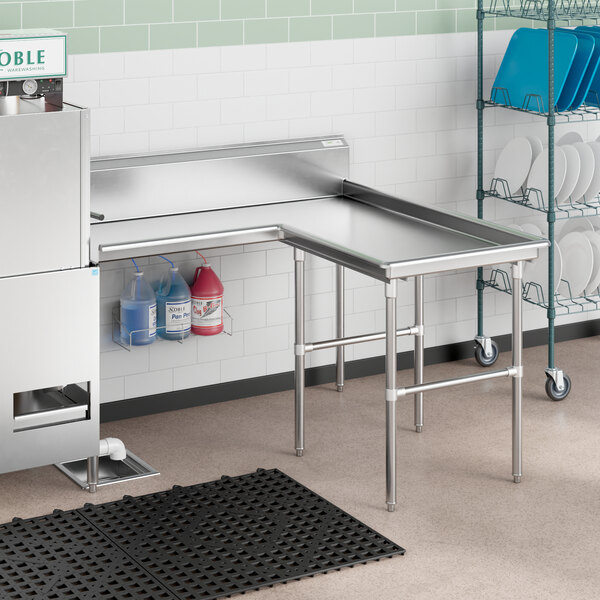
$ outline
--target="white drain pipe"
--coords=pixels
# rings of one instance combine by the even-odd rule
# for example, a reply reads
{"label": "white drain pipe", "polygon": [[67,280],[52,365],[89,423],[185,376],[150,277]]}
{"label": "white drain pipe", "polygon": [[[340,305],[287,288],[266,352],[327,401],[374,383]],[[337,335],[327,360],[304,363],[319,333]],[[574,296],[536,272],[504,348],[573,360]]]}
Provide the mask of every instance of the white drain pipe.
{"label": "white drain pipe", "polygon": [[109,437],[99,441],[99,456],[109,456],[111,460],[124,460],[126,457],[126,449],[124,443],[120,439]]}
{"label": "white drain pipe", "polygon": [[87,471],[88,491],[93,494],[97,491],[99,472],[99,457],[108,455],[111,460],[118,461],[126,460],[127,454],[124,443],[120,439],[109,437],[99,441],[99,451],[97,456],[89,457],[87,461]]}

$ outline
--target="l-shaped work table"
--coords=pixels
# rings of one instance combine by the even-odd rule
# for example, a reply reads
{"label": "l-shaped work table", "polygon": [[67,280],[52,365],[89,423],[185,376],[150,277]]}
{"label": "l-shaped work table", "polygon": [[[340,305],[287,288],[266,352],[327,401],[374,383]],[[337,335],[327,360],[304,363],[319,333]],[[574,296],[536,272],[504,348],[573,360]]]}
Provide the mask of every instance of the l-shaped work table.
{"label": "l-shaped work table", "polygon": [[[512,290],[521,290],[523,261],[534,260],[548,241],[463,215],[450,213],[388,195],[349,181],[349,147],[341,136],[234,146],[168,154],[93,159],[91,171],[91,206],[92,216],[90,251],[92,264],[137,257],[280,240],[294,248],[295,276],[295,452],[300,458],[305,451],[304,436],[305,354],[325,348],[337,348],[337,390],[344,387],[344,346],[385,338],[386,387],[382,393],[386,414],[386,500],[388,511],[394,511],[397,502],[396,433],[396,402],[399,397],[415,395],[415,431],[423,431],[423,396],[426,391],[505,376],[512,379],[512,473],[515,483],[521,480],[522,324],[521,293],[513,294],[512,334],[513,338],[512,365],[503,369],[478,372],[470,376],[424,383],[424,275],[505,263],[512,264]],[[336,264],[336,339],[307,342],[305,338],[304,279],[304,253],[316,255]],[[386,331],[346,338],[344,328],[344,271],[346,267],[385,283]],[[414,336],[414,386],[398,387],[396,381],[398,336]],[[414,279],[415,321],[399,329],[397,323],[398,280]]]}

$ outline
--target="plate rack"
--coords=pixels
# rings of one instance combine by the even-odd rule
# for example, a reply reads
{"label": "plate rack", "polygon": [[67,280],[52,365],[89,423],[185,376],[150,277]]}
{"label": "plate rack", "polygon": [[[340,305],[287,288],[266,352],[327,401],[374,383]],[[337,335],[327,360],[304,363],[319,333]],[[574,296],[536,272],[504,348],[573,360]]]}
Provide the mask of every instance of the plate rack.
{"label": "plate rack", "polygon": [[561,22],[567,21],[573,23],[595,21],[600,20],[600,0],[490,0],[488,16],[495,16],[516,18],[548,22],[551,18]]}
{"label": "plate rack", "polygon": [[[574,111],[557,112],[555,108],[554,85],[554,33],[557,26],[600,23],[600,0],[485,0],[477,1],[477,217],[484,218],[484,198],[501,199],[546,214],[547,234],[550,244],[548,255],[548,285],[546,290],[537,282],[526,282],[522,288],[523,299],[546,310],[548,326],[548,360],[545,372],[545,389],[551,400],[561,400],[567,397],[571,389],[571,379],[556,365],[555,348],[555,320],[557,316],[600,309],[600,291],[596,290],[593,295],[580,297],[566,297],[554,293],[555,221],[600,214],[600,197],[586,199],[582,202],[568,201],[557,206],[554,200],[554,157],[555,127],[563,123],[595,121],[600,120],[600,90],[591,92],[582,106]],[[489,17],[506,17],[524,20],[523,26],[532,25],[534,21],[542,22],[548,31],[548,98],[534,94],[526,96],[521,106],[512,106],[509,91],[503,88],[493,88],[489,99],[483,98],[483,54],[484,20]],[[499,108],[530,114],[547,120],[549,164],[548,198],[543,198],[541,191],[532,188],[511,191],[506,180],[495,178],[488,189],[483,188],[483,167],[484,109]],[[484,332],[484,290],[489,287],[511,294],[508,273],[499,268],[486,273],[480,267],[477,274],[477,329],[475,357],[482,366],[491,366],[498,357],[498,347]],[[570,290],[570,284],[562,279],[564,289]]]}
{"label": "plate rack", "polygon": [[[536,116],[548,117],[550,113],[545,110],[547,106],[540,94],[527,94],[521,106],[514,106],[510,99],[510,93],[506,88],[494,87],[491,91],[491,96],[490,100],[484,101],[485,106],[504,108]],[[590,90],[586,98],[587,104],[584,102],[578,109],[553,113],[555,122],[559,124],[563,123],[600,121],[600,94],[594,90]]]}
{"label": "plate rack", "polygon": [[[540,190],[535,188],[527,188],[521,189],[516,193],[511,192],[508,182],[502,178],[493,178],[489,189],[484,191],[485,197],[489,197],[504,200],[545,214],[549,214],[549,207]],[[588,200],[584,196],[583,201],[575,201],[571,198],[558,205],[554,204],[554,209],[555,221],[578,217],[588,217],[600,215],[600,195]]]}
{"label": "plate rack", "polygon": [[[568,291],[567,297],[556,292],[553,296],[553,302],[557,316],[589,312],[600,309],[600,289],[596,289],[592,295],[575,296],[570,293],[571,287],[569,280],[561,278],[561,282]],[[521,290],[523,301],[547,309],[549,308],[548,292],[542,285],[534,281],[524,281]],[[500,268],[496,268],[484,273],[484,286],[512,295],[511,277],[508,272]]]}

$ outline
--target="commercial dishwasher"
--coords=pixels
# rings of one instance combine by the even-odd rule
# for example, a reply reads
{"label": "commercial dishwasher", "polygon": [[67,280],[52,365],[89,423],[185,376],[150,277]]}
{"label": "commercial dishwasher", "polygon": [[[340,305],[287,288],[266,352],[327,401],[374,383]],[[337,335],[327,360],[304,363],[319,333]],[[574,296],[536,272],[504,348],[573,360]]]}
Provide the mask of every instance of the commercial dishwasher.
{"label": "commercial dishwasher", "polygon": [[7,32],[0,34],[5,64],[10,56],[12,68],[3,67],[0,73],[0,317],[2,336],[0,347],[0,473],[98,455],[99,438],[99,268],[90,265],[89,238],[90,110],[63,102],[63,78],[66,74],[66,35],[56,32],[38,32]]}

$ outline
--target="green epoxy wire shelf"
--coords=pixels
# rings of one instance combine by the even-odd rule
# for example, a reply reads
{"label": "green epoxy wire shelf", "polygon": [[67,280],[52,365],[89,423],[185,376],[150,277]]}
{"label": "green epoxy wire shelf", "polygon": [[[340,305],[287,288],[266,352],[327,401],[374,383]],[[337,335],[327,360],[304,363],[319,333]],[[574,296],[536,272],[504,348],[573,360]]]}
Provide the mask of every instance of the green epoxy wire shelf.
{"label": "green epoxy wire shelf", "polygon": [[[587,199],[584,203],[570,202],[560,206],[554,206],[554,154],[555,126],[562,123],[596,121],[600,119],[600,97],[597,106],[585,105],[574,111],[555,112],[554,83],[554,30],[558,24],[587,24],[600,22],[600,0],[490,0],[486,3],[489,10],[484,10],[484,0],[477,0],[477,213],[479,218],[483,218],[484,198],[492,197],[505,200],[546,214],[550,247],[548,255],[548,290],[533,282],[526,283],[523,288],[523,300],[546,309],[548,324],[548,365],[546,371],[546,392],[552,400],[562,400],[568,395],[571,385],[570,379],[555,365],[555,319],[557,315],[587,312],[600,309],[600,295],[595,294],[576,298],[565,298],[555,295],[554,275],[555,221],[563,219],[600,215],[600,198]],[[511,107],[507,90],[493,89],[490,99],[483,99],[483,53],[484,21],[485,17],[506,17],[543,22],[548,30],[548,99],[533,94],[526,97],[523,107]],[[492,106],[538,116],[546,119],[548,132],[549,165],[548,200],[544,201],[539,190],[528,189],[520,193],[511,192],[502,180],[494,179],[489,190],[483,188],[483,135],[484,129],[483,110]],[[476,356],[486,348],[491,348],[490,341],[484,334],[484,290],[489,287],[511,294],[510,285],[506,285],[508,274],[497,268],[485,277],[482,269],[477,270],[477,319]],[[480,364],[491,365],[496,361],[493,357],[489,362]]]}
{"label": "green epoxy wire shelf", "polygon": [[548,21],[551,17],[551,8],[553,9],[553,16],[556,21],[564,22],[581,21],[600,21],[600,0],[522,0],[518,3],[513,0],[491,0],[488,15],[492,16],[516,18],[541,21]]}
{"label": "green epoxy wire shelf", "polygon": [[[596,289],[593,294],[581,296],[572,296],[566,297],[555,293],[553,297],[555,310],[558,316],[590,312],[600,309],[600,289]],[[523,282],[522,291],[522,297],[524,302],[544,308],[548,310],[549,305],[546,294],[543,288],[538,282]],[[505,270],[496,268],[489,271],[489,275],[484,278],[484,286],[506,293],[512,294],[511,280],[510,276]],[[567,290],[571,289],[570,282],[561,278],[561,282]]]}

